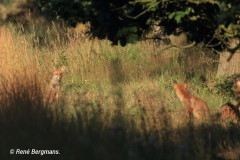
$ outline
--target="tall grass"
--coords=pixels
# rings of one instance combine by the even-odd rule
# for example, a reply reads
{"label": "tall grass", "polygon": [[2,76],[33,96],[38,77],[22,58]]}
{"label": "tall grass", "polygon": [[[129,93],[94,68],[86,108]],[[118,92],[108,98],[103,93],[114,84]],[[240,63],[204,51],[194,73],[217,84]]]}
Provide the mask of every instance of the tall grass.
{"label": "tall grass", "polygon": [[[1,74],[0,81],[0,122],[1,126],[0,135],[1,139],[0,152],[0,159],[23,159],[29,158],[39,159],[50,159],[133,159],[209,159],[218,157],[229,158],[239,158],[239,151],[239,129],[237,124],[229,124],[226,128],[217,118],[208,123],[188,122],[185,118],[185,111],[175,94],[172,85],[172,78],[182,82],[187,80],[190,85],[190,91],[208,102],[213,118],[222,102],[222,97],[207,90],[202,90],[207,82],[213,79],[214,66],[200,59],[193,56],[184,57],[182,51],[174,49],[163,50],[163,46],[157,47],[148,42],[140,42],[134,45],[130,44],[124,47],[118,46],[111,46],[109,40],[87,39],[68,28],[64,28],[63,33],[57,32],[57,25],[52,25],[42,38],[44,43],[39,43],[34,31],[26,35],[7,27],[0,27]],[[50,67],[55,66],[59,67],[63,65],[68,69],[63,76],[59,103],[48,104],[43,102],[46,87],[51,78]],[[60,155],[29,155],[25,156],[15,155],[9,155],[9,149],[29,149],[44,150],[48,149],[59,150]],[[198,59],[195,64],[190,60],[186,61],[187,58]],[[53,34],[50,28],[54,28],[55,36],[50,36]],[[196,54],[201,51],[196,48]],[[206,68],[207,63],[212,67]],[[206,80],[202,81],[203,76]]]}

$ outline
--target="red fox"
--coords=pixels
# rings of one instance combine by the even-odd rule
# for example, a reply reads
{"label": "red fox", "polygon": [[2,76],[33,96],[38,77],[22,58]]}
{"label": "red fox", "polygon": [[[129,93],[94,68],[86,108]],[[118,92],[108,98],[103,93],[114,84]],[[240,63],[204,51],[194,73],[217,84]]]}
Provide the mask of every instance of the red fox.
{"label": "red fox", "polygon": [[240,89],[240,79],[238,79],[235,83],[236,86],[239,91]]}
{"label": "red fox", "polygon": [[240,78],[238,77],[236,81],[235,80],[234,84],[231,89],[234,93],[235,97],[236,98],[240,98]]}
{"label": "red fox", "polygon": [[58,100],[60,88],[61,83],[62,75],[65,69],[65,66],[60,67],[62,68],[57,68],[53,67],[53,75],[49,85],[47,89],[47,94],[45,95],[49,97],[45,97],[49,100],[50,103],[54,101],[54,102],[58,102]]}
{"label": "red fox", "polygon": [[201,99],[197,97],[192,95],[186,90],[187,86],[187,84],[185,83],[181,85],[182,84],[178,84],[174,79],[173,82],[174,88],[178,97],[182,103],[186,108],[186,110],[188,118],[191,118],[192,116],[192,114],[196,117],[200,119],[203,118],[209,118],[210,112],[208,107],[206,103]]}

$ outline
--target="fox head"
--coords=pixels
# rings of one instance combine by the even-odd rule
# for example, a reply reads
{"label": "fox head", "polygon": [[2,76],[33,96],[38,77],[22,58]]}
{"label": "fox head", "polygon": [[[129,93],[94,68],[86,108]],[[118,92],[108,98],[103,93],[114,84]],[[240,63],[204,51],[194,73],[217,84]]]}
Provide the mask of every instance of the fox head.
{"label": "fox head", "polygon": [[173,79],[173,84],[175,89],[180,88],[188,89],[187,88],[187,83],[179,84],[174,80]]}
{"label": "fox head", "polygon": [[61,68],[55,68],[53,65],[53,79],[56,81],[61,82],[63,71],[64,73],[65,67],[66,66],[62,66]]}

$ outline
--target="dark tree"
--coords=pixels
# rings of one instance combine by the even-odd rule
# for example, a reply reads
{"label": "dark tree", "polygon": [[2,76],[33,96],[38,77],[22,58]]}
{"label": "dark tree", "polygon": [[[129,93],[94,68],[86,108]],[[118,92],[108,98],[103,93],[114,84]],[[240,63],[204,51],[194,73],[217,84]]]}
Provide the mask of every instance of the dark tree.
{"label": "dark tree", "polygon": [[[173,34],[177,35],[183,32],[187,35],[187,39],[191,46],[199,43],[203,43],[204,47],[210,48],[217,52],[224,51],[229,53],[227,60],[229,61],[240,47],[239,41],[240,35],[240,1],[236,0],[117,0],[35,0],[42,10],[49,15],[65,21],[70,25],[73,26],[80,22],[90,22],[91,26],[90,30],[93,37],[97,37],[101,39],[106,37],[115,44],[126,45],[128,43],[134,43],[141,39],[143,32],[148,29],[150,25],[157,21],[160,21],[159,25],[165,27],[165,31],[168,35]],[[235,41],[234,45],[230,45],[233,40]]]}
{"label": "dark tree", "polygon": [[233,0],[187,0],[183,1],[175,0],[123,0],[119,1],[111,0],[36,0],[41,9],[50,15],[66,21],[69,25],[74,26],[79,22],[90,22],[92,35],[101,39],[106,37],[114,43],[112,44],[117,44],[119,40],[123,46],[127,43],[133,43],[139,40],[144,30],[145,30],[154,22],[158,20],[162,22],[158,25],[165,26],[167,34],[178,34],[181,32],[185,32],[190,42],[198,43],[203,42],[206,47],[210,47],[219,50],[221,50],[228,46],[228,38],[239,38],[240,22],[240,2]]}

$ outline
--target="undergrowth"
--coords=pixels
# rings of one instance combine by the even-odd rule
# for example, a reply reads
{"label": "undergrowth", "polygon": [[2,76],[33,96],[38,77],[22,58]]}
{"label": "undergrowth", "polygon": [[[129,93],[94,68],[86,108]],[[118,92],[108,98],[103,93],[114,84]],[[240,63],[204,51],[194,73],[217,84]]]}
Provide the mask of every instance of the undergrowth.
{"label": "undergrowth", "polygon": [[[130,44],[124,47],[118,46],[111,46],[109,40],[88,39],[78,35],[71,29],[65,27],[65,32],[56,33],[56,39],[50,36],[51,30],[46,30],[45,43],[41,44],[35,41],[34,31],[27,34],[13,30],[8,27],[0,27],[0,48],[1,54],[0,62],[1,66],[0,89],[0,123],[2,128],[0,132],[1,141],[0,159],[7,159],[25,159],[30,157],[36,159],[42,158],[47,159],[53,158],[62,159],[177,159],[209,159],[226,156],[226,152],[235,152],[226,158],[238,158],[239,138],[239,129],[237,124],[227,126],[223,126],[215,115],[219,110],[224,98],[220,95],[212,92],[209,83],[213,81],[216,66],[208,61],[209,57],[201,57],[188,54],[184,55],[184,51],[173,49],[164,50],[164,46],[157,47],[146,41],[142,41],[136,44]],[[173,78],[180,83],[186,81],[190,84],[189,92],[205,100],[210,108],[213,120],[207,123],[188,122],[185,111],[173,89],[172,82]],[[64,65],[67,69],[63,76],[59,103],[42,103],[46,87],[51,78],[50,67],[55,66],[59,67]],[[29,155],[25,156],[15,155],[9,155],[9,149],[59,150],[60,155]],[[201,53],[197,47],[196,54]]]}

